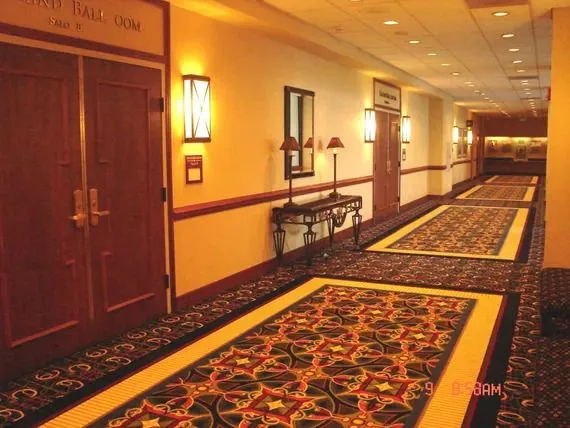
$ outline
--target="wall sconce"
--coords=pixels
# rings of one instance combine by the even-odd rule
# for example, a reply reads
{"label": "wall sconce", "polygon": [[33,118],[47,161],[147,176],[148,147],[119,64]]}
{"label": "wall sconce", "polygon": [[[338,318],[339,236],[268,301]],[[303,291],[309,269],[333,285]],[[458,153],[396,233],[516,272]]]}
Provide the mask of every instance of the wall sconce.
{"label": "wall sconce", "polygon": [[365,111],[365,132],[364,143],[374,143],[376,139],[376,119],[375,110],[366,108]]}
{"label": "wall sconce", "polygon": [[210,77],[191,75],[183,75],[184,104],[184,142],[211,142],[210,82]]}
{"label": "wall sconce", "polygon": [[467,143],[470,145],[474,144],[473,143],[473,132],[472,128],[473,126],[473,122],[472,120],[468,120],[466,121],[467,135]]}
{"label": "wall sconce", "polygon": [[401,137],[402,143],[403,143],[407,144],[411,142],[411,117],[409,116],[402,116]]}
{"label": "wall sconce", "polygon": [[459,127],[457,126],[453,126],[452,135],[452,140],[453,144],[458,144],[459,142]]}

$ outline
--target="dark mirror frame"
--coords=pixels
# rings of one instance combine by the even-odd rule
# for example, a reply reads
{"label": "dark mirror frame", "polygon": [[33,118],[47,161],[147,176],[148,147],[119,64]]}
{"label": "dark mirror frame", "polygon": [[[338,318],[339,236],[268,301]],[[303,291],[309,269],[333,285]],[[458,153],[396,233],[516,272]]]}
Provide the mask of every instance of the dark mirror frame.
{"label": "dark mirror frame", "polygon": [[[284,139],[290,135],[290,104],[291,94],[298,94],[304,96],[309,96],[313,98],[313,104],[311,121],[312,127],[310,135],[314,138],[314,104],[315,92],[288,86],[284,86]],[[298,116],[299,120],[299,127],[302,138],[302,141],[298,141],[300,146],[299,157],[299,161],[300,165],[303,165],[303,147],[307,140],[303,134],[303,109],[302,102],[299,106],[299,112]],[[296,172],[293,170],[292,178],[299,178],[313,176],[315,175],[314,166],[314,146],[312,152],[311,167],[311,171],[304,171]],[[289,163],[287,157],[287,153],[284,153],[284,162],[285,180],[289,179]]]}

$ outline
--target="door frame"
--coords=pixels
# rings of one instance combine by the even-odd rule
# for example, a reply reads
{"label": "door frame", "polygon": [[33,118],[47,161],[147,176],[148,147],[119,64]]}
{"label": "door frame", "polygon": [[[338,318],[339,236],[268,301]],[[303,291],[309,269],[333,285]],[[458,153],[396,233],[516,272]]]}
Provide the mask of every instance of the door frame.
{"label": "door frame", "polygon": [[174,239],[172,157],[171,112],[171,79],[170,4],[159,0],[139,0],[162,8],[164,52],[161,56],[98,42],[36,30],[0,22],[0,41],[9,44],[71,54],[81,57],[88,57],[158,69],[161,71],[161,83],[164,102],[162,140],[163,156],[162,163],[164,167],[163,186],[166,190],[166,198],[164,215],[165,229],[164,241],[165,249],[165,271],[168,276],[169,285],[166,295],[166,303],[167,313],[172,312],[176,307],[176,289]]}
{"label": "door frame", "polygon": [[[399,214],[401,211],[401,160],[402,152],[401,129],[401,110],[390,109],[383,107],[378,107],[376,106],[372,109],[376,112],[382,112],[399,116],[398,135],[398,193],[398,204],[397,213]],[[373,224],[377,224],[374,207],[376,204],[376,195],[375,191],[377,175],[377,169],[374,167],[376,163],[376,158],[378,147],[376,139],[373,144],[373,156],[372,154],[373,162],[372,199],[373,208],[372,211],[372,216]]]}

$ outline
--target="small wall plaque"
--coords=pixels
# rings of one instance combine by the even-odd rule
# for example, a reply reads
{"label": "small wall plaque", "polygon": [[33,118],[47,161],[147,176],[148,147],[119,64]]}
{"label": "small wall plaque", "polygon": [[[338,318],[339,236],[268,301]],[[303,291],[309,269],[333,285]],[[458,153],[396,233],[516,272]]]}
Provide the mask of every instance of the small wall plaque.
{"label": "small wall plaque", "polygon": [[202,155],[192,155],[188,156],[185,156],[186,182],[188,184],[198,183],[202,183],[203,181]]}

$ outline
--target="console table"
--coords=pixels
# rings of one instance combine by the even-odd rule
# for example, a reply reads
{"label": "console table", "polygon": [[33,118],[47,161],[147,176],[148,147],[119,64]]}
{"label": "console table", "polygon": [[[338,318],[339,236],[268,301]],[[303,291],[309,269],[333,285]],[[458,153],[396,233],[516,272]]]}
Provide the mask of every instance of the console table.
{"label": "console table", "polygon": [[362,218],[359,212],[362,207],[362,196],[357,196],[342,195],[337,198],[326,197],[306,203],[293,206],[288,206],[273,208],[272,213],[272,221],[277,227],[273,233],[273,237],[275,249],[278,259],[282,259],[286,233],[282,226],[284,224],[290,224],[305,225],[307,230],[303,235],[307,261],[310,265],[312,257],[311,245],[314,243],[317,235],[312,229],[314,225],[326,221],[329,234],[329,243],[332,248],[335,228],[342,226],[346,219],[347,214],[352,212],[353,234],[355,244],[358,245]]}

